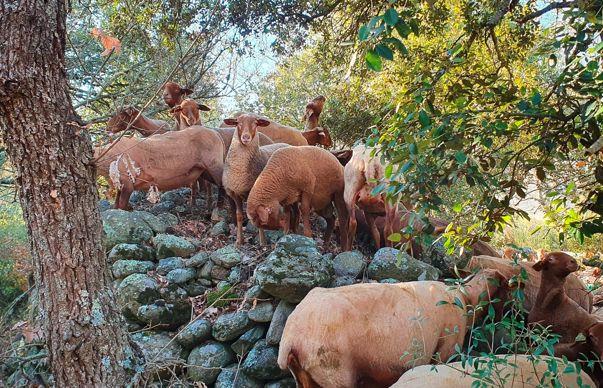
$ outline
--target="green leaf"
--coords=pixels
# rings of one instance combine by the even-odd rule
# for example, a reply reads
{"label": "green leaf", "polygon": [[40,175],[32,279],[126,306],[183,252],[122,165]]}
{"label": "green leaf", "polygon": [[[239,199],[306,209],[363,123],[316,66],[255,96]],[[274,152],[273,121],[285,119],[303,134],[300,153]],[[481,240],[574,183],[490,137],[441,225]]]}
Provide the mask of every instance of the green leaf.
{"label": "green leaf", "polygon": [[384,176],[389,179],[391,176],[393,168],[393,166],[392,164],[388,164],[385,168],[384,172]]}
{"label": "green leaf", "polygon": [[540,104],[542,101],[542,97],[539,92],[536,91],[533,95],[531,100],[533,105],[540,105]]}
{"label": "green leaf", "polygon": [[518,109],[523,112],[524,111],[528,110],[529,108],[530,107],[528,102],[526,101],[522,101],[518,103]]}
{"label": "green leaf", "polygon": [[390,26],[393,26],[398,22],[399,18],[398,12],[393,8],[389,8],[384,14],[383,17],[386,24]]}
{"label": "green leaf", "polygon": [[398,21],[400,22],[395,25],[395,28],[398,33],[400,37],[404,39],[408,37],[412,31],[411,27],[403,21]]}
{"label": "green leaf", "polygon": [[376,53],[380,56],[388,60],[393,60],[393,52],[386,46],[382,44],[378,44],[375,48]]}
{"label": "green leaf", "polygon": [[412,167],[413,163],[413,162],[409,160],[404,164],[400,170],[401,173],[405,173],[406,172]]}
{"label": "green leaf", "polygon": [[418,153],[418,149],[416,144],[415,143],[411,143],[410,145],[409,143],[409,151],[411,155],[416,155]]}
{"label": "green leaf", "polygon": [[368,26],[364,25],[359,29],[358,33],[358,37],[360,41],[364,41],[368,39],[370,33],[370,29]]}
{"label": "green leaf", "polygon": [[394,242],[400,242],[402,238],[401,234],[399,233],[392,233],[392,234],[388,236],[388,240]]}
{"label": "green leaf", "polygon": [[538,167],[536,170],[536,174],[538,178],[540,181],[544,181],[546,177],[546,175],[544,169],[542,167]]}
{"label": "green leaf", "polygon": [[458,203],[459,204],[454,204],[452,208],[452,209],[455,213],[459,213],[461,212],[463,208],[462,204]]}
{"label": "green leaf", "polygon": [[401,54],[406,55],[408,54],[408,51],[406,47],[399,39],[394,37],[391,37],[386,39],[383,41],[387,43],[393,45],[395,49],[397,49]]}
{"label": "green leaf", "polygon": [[466,155],[463,151],[460,150],[455,153],[455,157],[456,161],[460,164],[464,164],[467,160],[467,156]]}
{"label": "green leaf", "polygon": [[382,70],[382,61],[379,55],[376,54],[373,50],[369,50],[367,53],[365,58],[369,69],[374,70],[372,71],[378,72]]}
{"label": "green leaf", "polygon": [[421,110],[419,114],[419,121],[421,125],[422,128],[424,128],[428,127],[431,123],[431,121],[427,113],[423,110]]}

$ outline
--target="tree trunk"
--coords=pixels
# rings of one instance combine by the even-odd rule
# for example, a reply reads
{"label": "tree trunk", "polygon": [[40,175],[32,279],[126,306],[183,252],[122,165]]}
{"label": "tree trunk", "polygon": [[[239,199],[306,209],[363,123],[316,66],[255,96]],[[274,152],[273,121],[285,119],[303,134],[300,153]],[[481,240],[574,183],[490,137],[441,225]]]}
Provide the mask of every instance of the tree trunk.
{"label": "tree trunk", "polygon": [[81,125],[69,98],[64,59],[68,5],[62,0],[0,0],[0,121],[5,144],[15,170],[21,204],[28,229],[34,265],[34,275],[39,293],[39,308],[55,384],[59,387],[122,386],[129,384],[141,359],[130,342],[123,319],[117,310],[101,239],[101,225],[92,153],[88,132]]}

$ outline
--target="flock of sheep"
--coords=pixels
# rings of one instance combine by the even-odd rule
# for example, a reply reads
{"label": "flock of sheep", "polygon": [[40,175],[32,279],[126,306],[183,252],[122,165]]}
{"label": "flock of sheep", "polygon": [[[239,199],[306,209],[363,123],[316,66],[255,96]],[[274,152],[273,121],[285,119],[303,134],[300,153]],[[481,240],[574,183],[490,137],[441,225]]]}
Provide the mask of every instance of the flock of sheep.
{"label": "flock of sheep", "polygon": [[[265,244],[264,229],[282,229],[285,233],[297,231],[301,217],[304,235],[311,237],[309,214],[314,210],[327,220],[324,242],[329,241],[337,220],[339,242],[343,251],[350,250],[360,224],[369,231],[377,247],[392,243],[383,238],[401,229],[409,223],[408,203],[400,207],[388,204],[382,196],[370,195],[375,183],[384,175],[384,166],[362,145],[350,151],[329,151],[332,142],[328,131],[317,125],[326,99],[320,95],[307,104],[304,116],[305,130],[300,131],[254,114],[239,113],[225,120],[221,128],[207,128],[201,124],[200,113],[210,108],[185,97],[193,92],[169,81],[163,88],[163,97],[176,121],[175,125],[145,117],[135,108],[126,108],[110,119],[106,127],[114,134],[132,128],[139,132],[143,138],[121,136],[110,144],[95,149],[97,169],[117,191],[115,207],[127,210],[133,190],[148,190],[150,200],[160,192],[186,186],[192,189],[191,206],[195,201],[198,185],[205,187],[210,208],[211,184],[217,185],[230,201],[237,228],[237,245],[243,242],[243,201],[247,200],[246,215],[257,226],[261,244]],[[441,282],[423,281],[394,284],[361,284],[331,289],[316,288],[309,293],[288,319],[280,346],[278,362],[281,368],[290,368],[300,387],[358,387],[362,386],[469,387],[472,381],[456,368],[437,368],[438,373],[421,365],[447,361],[463,345],[467,331],[484,317],[491,302],[499,320],[506,311],[514,286],[508,281],[525,270],[530,279],[523,285],[528,322],[542,324],[561,336],[561,343],[555,346],[555,356],[565,356],[572,361],[581,359],[583,355],[603,357],[603,324],[592,313],[592,296],[574,272],[579,268],[574,258],[562,252],[547,253],[537,264],[524,263],[514,266],[483,241],[472,246],[474,256],[467,268],[478,272],[463,289],[449,289]],[[563,374],[561,383],[575,385],[577,377],[590,386],[603,386],[603,370],[600,363],[582,362],[590,377],[582,372]],[[534,387],[544,370],[533,366],[525,356],[517,355],[514,362],[521,370],[521,378],[509,386],[531,379]],[[434,234],[443,233],[448,223],[434,218],[430,220]],[[575,339],[581,332],[586,340]],[[417,230],[424,225],[412,225]]]}

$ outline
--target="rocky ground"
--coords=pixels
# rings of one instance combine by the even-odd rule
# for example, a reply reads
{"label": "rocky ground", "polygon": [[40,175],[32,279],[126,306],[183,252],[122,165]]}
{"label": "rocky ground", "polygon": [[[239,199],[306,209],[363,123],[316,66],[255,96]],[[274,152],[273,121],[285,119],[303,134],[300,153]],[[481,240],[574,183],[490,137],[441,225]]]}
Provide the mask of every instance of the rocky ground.
{"label": "rocky ground", "polygon": [[[314,287],[335,287],[361,282],[391,282],[421,280],[432,280],[451,275],[447,272],[451,264],[464,265],[471,253],[461,256],[445,256],[443,246],[437,244],[425,253],[425,261],[417,260],[392,248],[383,248],[372,255],[363,247],[351,252],[340,253],[333,242],[325,246],[320,238],[312,239],[297,235],[282,236],[280,232],[268,232],[267,236],[273,244],[269,247],[258,247],[255,227],[249,223],[245,229],[246,244],[239,249],[234,246],[234,225],[229,224],[228,212],[218,208],[207,211],[203,198],[196,201],[198,205],[191,214],[187,207],[190,190],[182,189],[164,193],[159,203],[152,205],[145,201],[141,193],[135,193],[131,201],[135,210],[130,212],[111,209],[107,201],[100,202],[108,258],[115,281],[119,305],[134,339],[141,347],[146,357],[147,365],[161,372],[156,374],[157,386],[175,384],[213,387],[295,387],[294,382],[288,371],[281,371],[276,363],[280,339],[287,317],[306,294]],[[13,343],[13,352],[21,358],[30,357],[32,362],[5,366],[8,386],[27,386],[32,378],[47,380],[48,376],[36,361],[45,356],[43,349],[35,345],[35,338],[20,337],[20,341]],[[317,218],[313,221],[315,237],[325,225],[324,220]]]}

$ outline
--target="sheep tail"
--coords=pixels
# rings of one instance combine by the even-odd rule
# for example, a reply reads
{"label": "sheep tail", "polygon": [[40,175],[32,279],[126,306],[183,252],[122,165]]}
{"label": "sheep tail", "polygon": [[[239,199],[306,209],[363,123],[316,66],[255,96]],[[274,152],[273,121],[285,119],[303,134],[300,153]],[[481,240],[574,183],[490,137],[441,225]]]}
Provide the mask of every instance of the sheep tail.
{"label": "sheep tail", "polygon": [[321,388],[321,386],[316,383],[308,372],[303,369],[297,358],[293,352],[290,352],[287,359],[288,367],[293,375],[298,387],[305,388]]}

